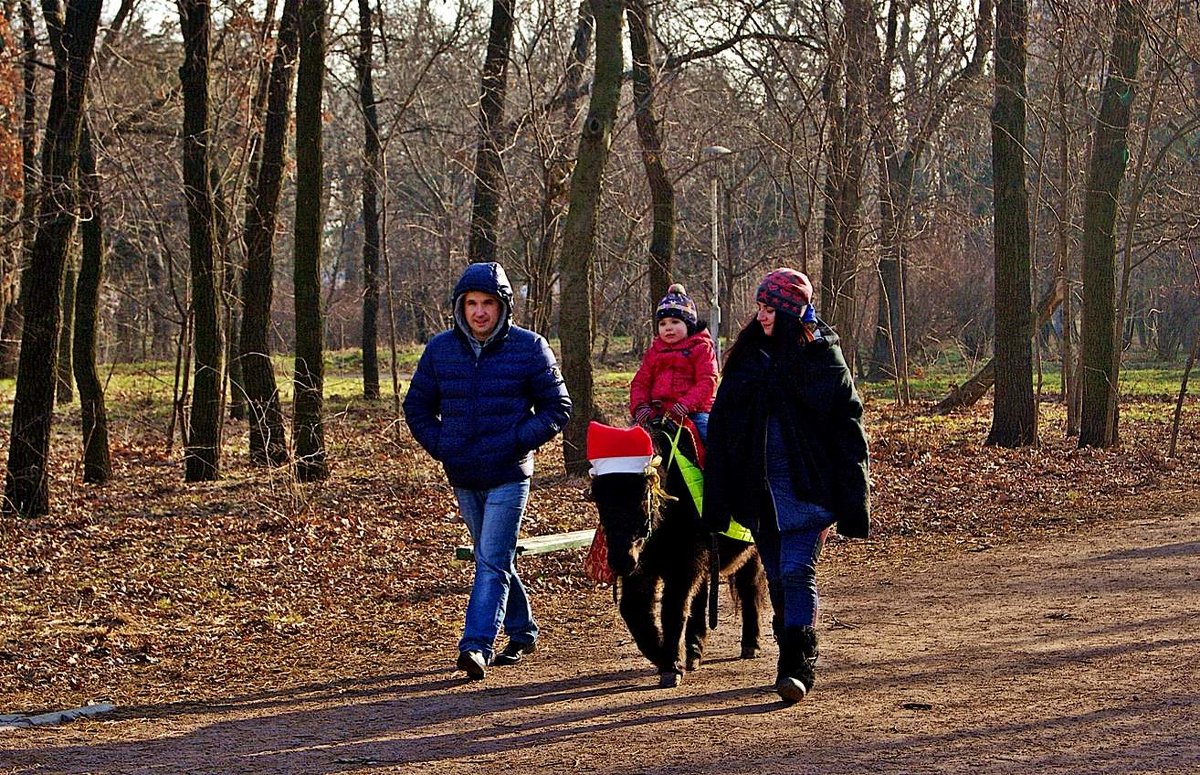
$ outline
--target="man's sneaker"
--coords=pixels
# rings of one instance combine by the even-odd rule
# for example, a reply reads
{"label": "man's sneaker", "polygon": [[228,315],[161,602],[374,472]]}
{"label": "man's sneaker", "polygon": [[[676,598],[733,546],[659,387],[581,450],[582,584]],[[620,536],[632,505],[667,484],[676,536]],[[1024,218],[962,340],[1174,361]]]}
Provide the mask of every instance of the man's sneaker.
{"label": "man's sneaker", "polygon": [[520,643],[509,641],[502,651],[495,655],[493,663],[497,665],[514,665],[521,661],[524,655],[533,653],[536,649],[536,642]]}
{"label": "man's sneaker", "polygon": [[469,678],[473,680],[483,679],[486,674],[486,669],[487,663],[481,651],[469,650],[460,652],[457,662],[457,668],[466,672]]}

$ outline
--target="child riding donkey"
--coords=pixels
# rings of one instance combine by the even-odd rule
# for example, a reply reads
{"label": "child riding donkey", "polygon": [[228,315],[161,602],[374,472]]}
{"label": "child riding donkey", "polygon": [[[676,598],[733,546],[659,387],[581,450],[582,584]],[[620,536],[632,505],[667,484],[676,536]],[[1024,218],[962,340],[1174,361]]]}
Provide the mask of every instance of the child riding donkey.
{"label": "child riding donkey", "polygon": [[705,322],[698,319],[696,306],[681,283],[671,284],[654,313],[657,333],[630,385],[630,413],[637,424],[645,426],[652,420],[665,417],[678,425],[689,419],[694,423],[701,445],[706,441],[708,414],[713,403],[717,382],[717,366],[713,342]]}

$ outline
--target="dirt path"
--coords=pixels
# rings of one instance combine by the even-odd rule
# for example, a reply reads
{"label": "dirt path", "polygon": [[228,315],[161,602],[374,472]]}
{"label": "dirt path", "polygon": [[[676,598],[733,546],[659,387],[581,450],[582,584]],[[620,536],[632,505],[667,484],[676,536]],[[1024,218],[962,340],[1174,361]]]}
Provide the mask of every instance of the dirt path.
{"label": "dirt path", "polygon": [[899,564],[912,545],[876,544],[834,547],[823,561],[822,659],[817,689],[805,703],[785,708],[767,687],[773,676],[774,646],[756,662],[733,659],[737,627],[727,617],[709,645],[711,661],[676,690],[659,690],[601,591],[578,604],[612,628],[582,627],[587,618],[550,625],[541,651],[520,667],[494,669],[483,684],[470,684],[428,654],[397,655],[380,677],[237,697],[221,708],[178,704],[126,710],[114,720],[80,722],[60,728],[11,732],[0,736],[0,772],[286,772],[523,773],[595,772],[830,773],[1188,773],[1200,771],[1200,561],[1200,508],[1193,496],[1179,494],[1148,513],[1123,517],[1064,537],[1037,536],[1022,544],[934,547],[915,564]]}

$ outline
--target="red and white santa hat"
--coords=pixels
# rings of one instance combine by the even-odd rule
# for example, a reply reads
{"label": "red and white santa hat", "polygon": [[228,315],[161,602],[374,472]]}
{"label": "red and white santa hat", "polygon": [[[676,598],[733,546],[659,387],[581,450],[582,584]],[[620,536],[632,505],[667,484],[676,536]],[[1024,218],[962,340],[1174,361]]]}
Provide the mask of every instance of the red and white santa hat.
{"label": "red and white santa hat", "polygon": [[596,476],[612,473],[643,473],[654,455],[653,441],[647,431],[643,427],[617,428],[593,421],[589,423],[587,438],[587,456],[592,465],[591,475]]}

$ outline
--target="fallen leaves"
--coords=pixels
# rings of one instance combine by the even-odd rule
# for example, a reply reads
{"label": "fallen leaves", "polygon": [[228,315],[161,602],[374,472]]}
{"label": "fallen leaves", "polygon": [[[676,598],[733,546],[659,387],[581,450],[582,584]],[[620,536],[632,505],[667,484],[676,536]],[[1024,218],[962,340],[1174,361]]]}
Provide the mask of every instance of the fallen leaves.
{"label": "fallen leaves", "polygon": [[[38,520],[0,519],[0,693],[11,711],[44,706],[71,707],[102,696],[122,705],[223,697],[233,685],[241,691],[397,669],[391,655],[419,649],[454,651],[470,586],[472,565],[453,560],[453,547],[469,540],[441,471],[380,406],[335,414],[340,456],[326,482],[300,486],[283,470],[251,467],[244,449],[244,426],[230,423],[222,481],[188,486],[154,429],[128,405],[113,448],[116,479],[103,489],[79,484],[71,467],[72,427],[57,429],[52,515]],[[986,404],[964,415],[934,420],[918,412],[868,404],[876,542],[898,535],[926,536],[925,551],[944,546],[979,552],[1027,530],[1069,530],[1166,484],[1196,481],[1197,430],[1185,427],[1178,458],[1168,466],[1160,454],[1161,427],[1125,422],[1121,449],[1076,450],[1072,440],[1052,437],[1053,415],[1044,420],[1043,444],[1034,450],[983,448],[988,418]],[[585,626],[589,608],[612,604],[582,573],[583,549],[521,558],[521,572],[547,629]],[[542,449],[523,533],[536,535],[595,527],[595,508],[586,498],[587,482],[565,475],[557,442]],[[847,562],[904,561],[863,552]],[[833,555],[861,542],[832,542]]]}

